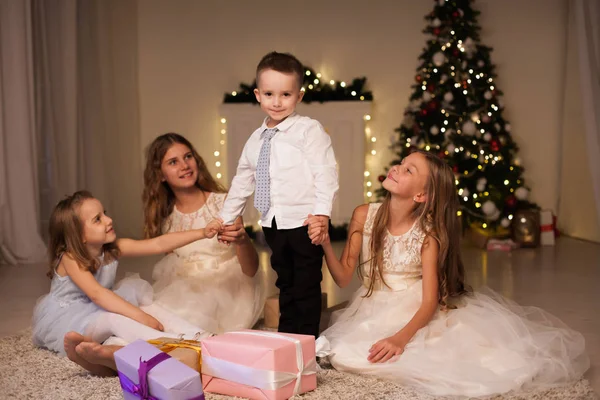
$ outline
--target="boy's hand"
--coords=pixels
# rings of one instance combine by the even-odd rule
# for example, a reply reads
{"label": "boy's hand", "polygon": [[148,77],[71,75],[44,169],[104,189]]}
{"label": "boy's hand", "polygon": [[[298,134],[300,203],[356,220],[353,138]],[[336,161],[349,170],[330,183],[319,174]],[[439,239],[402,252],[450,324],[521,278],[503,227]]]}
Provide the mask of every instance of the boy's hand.
{"label": "boy's hand", "polygon": [[213,238],[219,231],[222,227],[222,221],[219,219],[212,219],[214,220],[210,221],[204,229],[205,231],[205,236],[208,238]]}
{"label": "boy's hand", "polygon": [[248,239],[248,237],[240,217],[234,223],[234,224],[222,226],[218,236],[218,242],[229,245],[232,243],[238,244],[242,243]]}
{"label": "boy's hand", "polygon": [[303,226],[308,225],[308,234],[312,244],[317,245],[321,245],[329,241],[329,217],[324,215],[315,215],[309,214],[307,220],[305,220]]}

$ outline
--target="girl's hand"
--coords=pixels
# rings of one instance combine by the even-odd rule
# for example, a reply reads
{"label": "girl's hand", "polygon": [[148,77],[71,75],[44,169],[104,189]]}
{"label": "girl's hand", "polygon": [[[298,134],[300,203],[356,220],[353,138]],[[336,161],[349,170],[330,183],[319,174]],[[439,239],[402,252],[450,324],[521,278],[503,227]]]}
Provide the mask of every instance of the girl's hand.
{"label": "girl's hand", "polygon": [[369,351],[368,361],[372,363],[382,363],[387,361],[394,357],[401,355],[404,351],[405,346],[409,342],[400,334],[396,334],[396,335],[383,339],[373,344]]}
{"label": "girl's hand", "polygon": [[208,223],[208,224],[204,229],[206,238],[213,238],[218,233],[222,226],[222,221],[219,219],[215,219]]}
{"label": "girl's hand", "polygon": [[140,319],[137,321],[142,324],[159,331],[164,331],[164,327],[163,326],[157,319],[150,315],[144,312]]}
{"label": "girl's hand", "polygon": [[323,215],[319,215],[315,216],[311,214],[309,214],[308,218],[304,221],[303,226],[308,225],[308,234],[312,244],[317,245],[321,245],[329,242],[329,217]]}
{"label": "girl's hand", "polygon": [[225,244],[229,245],[232,243],[239,244],[245,242],[248,238],[246,231],[240,217],[231,225],[223,226],[218,236],[219,242]]}

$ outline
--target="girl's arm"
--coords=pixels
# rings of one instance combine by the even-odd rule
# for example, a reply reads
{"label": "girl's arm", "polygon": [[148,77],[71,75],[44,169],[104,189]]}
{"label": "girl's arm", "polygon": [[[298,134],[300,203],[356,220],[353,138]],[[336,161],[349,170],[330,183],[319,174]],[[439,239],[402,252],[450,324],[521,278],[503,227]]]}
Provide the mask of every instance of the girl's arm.
{"label": "girl's arm", "polygon": [[126,301],[112,291],[100,285],[96,280],[91,272],[80,268],[76,261],[66,254],[62,258],[61,262],[70,278],[79,288],[84,293],[89,297],[91,301],[106,311],[122,315],[132,319],[150,327],[161,331],[164,329],[161,323],[153,317],[143,311],[139,308]]}
{"label": "girl's arm", "polygon": [[[335,254],[332,245],[328,239],[322,245],[325,255],[327,265],[332,276],[337,285],[342,288],[347,286],[351,281],[354,272],[358,262],[362,241],[362,232],[367,216],[369,205],[365,204],[355,207],[348,231],[348,237],[340,259],[338,260]],[[309,235],[312,241],[314,235],[318,235],[322,226],[317,226],[314,224],[324,223],[328,224],[328,222],[323,222],[311,216],[305,223],[309,223]]]}
{"label": "girl's arm", "polygon": [[236,249],[236,254],[241,265],[242,271],[245,275],[251,277],[255,276],[258,270],[259,261],[257,252],[244,228],[242,217],[238,217],[234,225],[240,225],[242,230],[239,240],[235,242],[237,246]]}
{"label": "girl's arm", "polygon": [[245,230],[242,217],[238,217],[232,225],[224,226],[218,236],[219,242],[229,245],[233,242],[236,246],[236,254],[241,265],[242,272],[249,277],[254,277],[259,267],[258,255],[248,235]]}
{"label": "girl's arm", "polygon": [[438,275],[437,270],[438,266],[439,244],[433,237],[427,236],[423,243],[421,252],[423,277],[422,282],[423,288],[422,301],[421,305],[411,320],[398,332],[392,336],[377,342],[371,347],[368,360],[372,362],[384,362],[402,353],[404,348],[418,331],[429,323],[438,307],[439,303],[438,280]]}
{"label": "girl's arm", "polygon": [[173,250],[198,240],[214,237],[220,228],[221,224],[218,220],[212,220],[205,228],[180,232],[169,233],[150,239],[143,240],[123,239],[118,239],[117,244],[122,256],[141,256],[167,253]]}

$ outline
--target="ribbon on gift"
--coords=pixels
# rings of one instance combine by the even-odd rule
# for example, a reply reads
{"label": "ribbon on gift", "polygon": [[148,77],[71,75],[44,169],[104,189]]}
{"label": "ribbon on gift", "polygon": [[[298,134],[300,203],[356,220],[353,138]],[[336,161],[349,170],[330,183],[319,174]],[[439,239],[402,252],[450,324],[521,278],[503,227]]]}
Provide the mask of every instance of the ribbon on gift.
{"label": "ribbon on gift", "polygon": [[[140,356],[140,364],[138,371],[139,384],[136,384],[124,374],[122,372],[118,372],[121,386],[123,390],[136,396],[143,400],[161,400],[154,397],[149,394],[148,373],[155,367],[162,362],[172,357],[167,354],[162,352],[143,362]],[[188,400],[205,400],[204,394],[199,395]]]}
{"label": "ribbon on gift", "polygon": [[207,375],[266,390],[275,390],[287,385],[295,380],[295,385],[293,395],[299,394],[301,386],[302,376],[307,375],[316,374],[316,359],[312,359],[304,366],[302,346],[300,341],[291,337],[271,332],[245,331],[228,332],[227,335],[235,334],[259,336],[285,340],[295,344],[298,373],[277,371],[265,370],[242,365],[232,362],[223,360],[204,354],[202,372]]}
{"label": "ribbon on gift", "polygon": [[155,346],[160,350],[166,353],[168,353],[178,348],[183,348],[190,349],[196,352],[198,356],[198,360],[197,371],[201,371],[202,364],[201,351],[201,343],[195,339],[200,336],[197,334],[194,340],[177,339],[173,339],[169,338],[148,340],[147,342]]}

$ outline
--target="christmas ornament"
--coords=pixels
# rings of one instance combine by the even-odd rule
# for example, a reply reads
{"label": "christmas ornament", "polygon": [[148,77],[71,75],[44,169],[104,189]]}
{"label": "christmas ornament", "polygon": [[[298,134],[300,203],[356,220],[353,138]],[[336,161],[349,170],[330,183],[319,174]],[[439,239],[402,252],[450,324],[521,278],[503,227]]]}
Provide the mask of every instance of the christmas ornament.
{"label": "christmas ornament", "polygon": [[510,220],[507,218],[503,218],[500,223],[502,227],[507,228],[510,226]]}
{"label": "christmas ornament", "polygon": [[441,83],[443,83],[448,79],[448,75],[446,74],[442,74],[440,78],[441,79]]}
{"label": "christmas ornament", "polygon": [[521,164],[521,159],[518,157],[517,157],[513,159],[513,163],[517,166],[520,166]]}
{"label": "christmas ornament", "polygon": [[482,210],[486,216],[491,216],[496,213],[497,209],[496,204],[491,201],[487,200],[482,206]]}
{"label": "christmas ornament", "polygon": [[430,84],[427,86],[427,90],[430,92],[434,92],[435,90],[435,86],[434,84]]}
{"label": "christmas ornament", "polygon": [[507,141],[506,136],[502,135],[500,135],[499,138],[500,143],[503,145],[505,145]]}
{"label": "christmas ornament", "polygon": [[480,66],[480,68],[484,67],[485,64],[483,60],[479,60],[477,64],[479,68]]}
{"label": "christmas ornament", "polygon": [[437,18],[436,18],[432,21],[432,25],[433,27],[437,27],[441,26],[441,21]]}
{"label": "christmas ornament", "polygon": [[461,196],[466,197],[468,197],[470,193],[468,189],[467,188],[463,188],[463,190],[461,194]]}
{"label": "christmas ornament", "polygon": [[459,51],[458,49],[454,49],[453,52],[453,56],[457,57],[459,55]]}
{"label": "christmas ornament", "polygon": [[484,140],[489,142],[491,140],[492,136],[489,132],[486,132],[483,136],[483,138]]}
{"label": "christmas ornament", "polygon": [[420,113],[421,113],[422,116],[426,116],[428,113],[427,109],[422,109]]}
{"label": "christmas ornament", "polygon": [[474,135],[476,131],[476,127],[474,123],[472,121],[468,121],[464,123],[462,127],[462,131],[467,135],[472,136]]}
{"label": "christmas ornament", "polygon": [[456,11],[455,10],[452,14],[453,19],[454,18],[457,18],[459,15],[460,14]]}
{"label": "christmas ornament", "polygon": [[428,108],[433,111],[434,110],[435,110],[439,107],[439,103],[437,101],[433,100],[432,101],[428,103]]}
{"label": "christmas ornament", "polygon": [[435,125],[430,128],[430,133],[435,136],[439,134],[439,128]]}
{"label": "christmas ornament", "polygon": [[484,98],[487,100],[491,100],[493,97],[492,92],[490,91],[486,91],[484,94]]}
{"label": "christmas ornament", "polygon": [[443,6],[446,0],[439,0],[438,3],[440,6]]}
{"label": "christmas ornament", "polygon": [[441,67],[446,61],[446,56],[441,52],[437,52],[433,55],[432,60],[434,65],[438,67]]}
{"label": "christmas ornament", "polygon": [[423,101],[428,102],[431,100],[432,96],[430,92],[425,91],[424,93],[423,91],[423,95],[422,97]]}
{"label": "christmas ornament", "polygon": [[456,166],[452,167],[453,172],[456,174],[457,174],[459,170],[458,167],[459,166]]}
{"label": "christmas ornament", "polygon": [[517,199],[523,201],[527,200],[527,199],[529,195],[529,190],[524,187],[520,187],[515,190],[514,194]]}
{"label": "christmas ornament", "polygon": [[446,155],[444,151],[440,151],[439,153],[438,151],[438,158],[443,159],[447,156]]}
{"label": "christmas ornament", "polygon": [[501,127],[499,123],[495,123],[494,126],[494,128],[497,129],[495,130],[499,132],[501,129]]}
{"label": "christmas ornament", "polygon": [[449,144],[446,148],[446,149],[450,154],[454,152],[455,150],[455,146],[453,144]]}
{"label": "christmas ornament", "polygon": [[433,33],[435,36],[439,36],[441,32],[440,28],[435,28],[433,29]]}
{"label": "christmas ornament", "polygon": [[482,121],[485,123],[489,123],[491,119],[490,118],[487,114],[483,116]]}
{"label": "christmas ornament", "polygon": [[[477,180],[477,185],[476,187],[479,192],[483,192],[484,191],[486,187],[487,181],[485,178],[481,178]],[[483,158],[483,156],[480,157]]]}
{"label": "christmas ornament", "polygon": [[423,79],[424,78],[420,75],[416,75],[415,78],[415,79],[417,82],[421,82]]}
{"label": "christmas ornament", "polygon": [[446,92],[444,95],[444,100],[449,103],[453,101],[454,97],[452,93],[453,92]]}
{"label": "christmas ornament", "polygon": [[500,148],[498,140],[494,139],[490,142],[490,148],[494,151],[496,152],[500,150]]}
{"label": "christmas ornament", "polygon": [[512,195],[511,195],[506,198],[505,202],[508,207],[514,208],[517,202],[517,199]]}
{"label": "christmas ornament", "polygon": [[507,123],[504,127],[505,131],[510,133],[511,131],[511,125]]}

